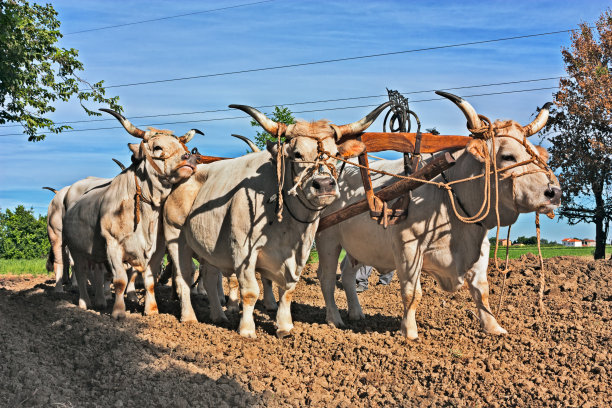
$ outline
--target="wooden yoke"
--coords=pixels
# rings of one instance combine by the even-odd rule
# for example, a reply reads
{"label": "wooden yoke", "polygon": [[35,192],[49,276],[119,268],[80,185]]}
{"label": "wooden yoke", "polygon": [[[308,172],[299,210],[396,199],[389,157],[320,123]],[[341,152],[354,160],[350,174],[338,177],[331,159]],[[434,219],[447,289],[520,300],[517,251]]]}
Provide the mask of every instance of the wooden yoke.
{"label": "wooden yoke", "polygon": [[[465,147],[471,139],[469,136],[447,135],[434,135],[430,133],[421,133],[419,139],[419,133],[379,133],[369,132],[363,134],[358,138],[366,144],[366,152],[357,157],[360,165],[367,168],[360,168],[361,177],[371,218],[375,220],[386,229],[389,224],[393,225],[407,217],[407,209],[410,202],[410,196],[403,197],[392,205],[388,206],[387,201],[374,194],[371,181],[367,153],[392,150],[404,153],[413,153],[419,149],[419,153],[433,153],[443,150],[457,150]],[[420,149],[415,148],[420,142]],[[412,174],[417,170],[415,167]]]}

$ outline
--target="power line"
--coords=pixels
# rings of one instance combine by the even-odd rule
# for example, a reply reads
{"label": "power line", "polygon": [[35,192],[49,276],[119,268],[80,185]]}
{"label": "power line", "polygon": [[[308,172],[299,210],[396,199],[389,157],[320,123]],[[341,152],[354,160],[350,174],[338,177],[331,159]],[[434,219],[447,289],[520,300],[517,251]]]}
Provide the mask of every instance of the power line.
{"label": "power line", "polygon": [[550,32],[500,38],[437,46],[399,51],[358,56],[340,58],[291,64],[249,69],[191,76],[139,82],[106,86],[105,89],[155,84],[205,78],[224,76],[282,69],[316,65],[338,62],[373,58],[410,53],[452,48],[512,40],[530,38],[571,32],[573,30],[569,29]]}
{"label": "power line", "polygon": [[[189,123],[222,121],[227,120],[245,119],[247,116],[242,115],[240,116],[224,117],[220,118],[204,119],[184,121],[167,122],[144,125],[141,127],[150,126],[160,126]],[[506,94],[556,89],[559,87],[555,86],[556,87],[546,87],[509,91],[505,91],[468,95],[462,96],[466,98]],[[364,105],[328,108],[298,111],[291,112],[295,114],[306,113],[321,112],[362,108],[371,108],[379,105]],[[118,126],[111,127],[92,128],[82,129],[65,130],[59,134],[67,133],[104,130],[121,129],[124,127]],[[442,100],[446,98],[431,98],[429,99],[414,100],[409,103],[427,102]],[[0,135],[0,137],[19,136],[23,135],[23,133],[15,133],[13,134],[6,134]]]}
{"label": "power line", "polygon": [[[388,95],[379,95],[361,96],[311,101],[256,106],[257,109],[272,108],[276,106],[292,106],[310,104],[324,103],[364,99],[378,98],[387,96]],[[447,88],[443,88],[443,90],[456,90],[485,87],[505,85],[534,82],[559,79],[563,76],[552,77],[533,79],[502,82]],[[130,116],[130,119],[136,119],[162,117],[188,115],[210,113],[226,112],[235,110],[227,109],[219,109],[200,111],[182,112],[152,115]],[[55,122],[58,125],[111,121],[117,120],[113,118],[106,118],[104,119],[90,119],[73,121]],[[428,90],[422,90],[418,91],[402,92],[403,95],[407,95],[433,92],[439,89],[432,89]],[[21,124],[15,124],[13,125],[5,125],[0,128],[17,127]]]}
{"label": "power line", "polygon": [[211,9],[201,11],[193,12],[170,16],[151,19],[144,20],[133,22],[101,27],[97,28],[88,29],[67,33],[64,35],[70,35],[96,31],[109,29],[152,22],[165,20],[188,16],[207,13],[242,7],[272,2],[277,0],[263,0],[257,2],[247,3],[230,6]]}

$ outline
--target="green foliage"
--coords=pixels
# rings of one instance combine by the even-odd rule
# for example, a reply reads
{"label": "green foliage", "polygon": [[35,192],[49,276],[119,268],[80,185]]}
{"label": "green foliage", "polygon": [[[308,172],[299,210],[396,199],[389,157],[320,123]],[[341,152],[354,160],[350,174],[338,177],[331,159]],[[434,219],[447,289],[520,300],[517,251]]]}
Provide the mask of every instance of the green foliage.
{"label": "green foliage", "polygon": [[43,140],[46,136],[43,132],[59,133],[72,127],[65,125],[57,125],[47,115],[55,111],[54,102],[58,100],[66,102],[75,95],[88,115],[100,116],[100,113],[90,110],[83,104],[86,100],[108,105],[112,109],[121,113],[122,109],[118,102],[118,97],[106,98],[102,80],[92,85],[78,76],[77,72],[83,70],[83,64],[77,59],[78,51],[72,48],[68,49],[58,47],[56,43],[62,36],[59,30],[61,24],[52,5],[29,4],[26,0],[5,0],[0,2],[0,124],[12,122],[21,124],[29,141]]}
{"label": "green foliage", "polygon": [[425,129],[425,132],[430,133],[433,135],[438,135],[441,133],[435,128],[437,127],[431,127],[433,128],[429,128]]}
{"label": "green foliage", "polygon": [[[559,256],[585,256],[592,257],[596,249],[592,247],[569,247],[554,245],[550,246],[546,246],[541,248],[543,258],[549,258]],[[530,253],[534,255],[538,254],[537,246],[533,245],[534,246],[511,246],[509,249],[509,257],[512,259],[518,258],[522,255]],[[498,250],[498,258],[505,259],[505,247]],[[604,249],[609,256],[612,252],[612,246],[608,246]],[[490,258],[494,258],[494,248],[492,245],[490,252]]]}
{"label": "green foliage", "polygon": [[39,216],[37,219],[33,214],[33,209],[26,210],[23,205],[20,205],[13,211],[7,208],[5,212],[0,212],[0,258],[5,259],[23,259],[42,258],[46,256],[49,250],[50,246],[47,236],[47,216]]}
{"label": "green foliage", "polygon": [[[287,124],[291,124],[295,123],[295,119],[292,113],[289,108],[281,106],[275,106],[274,111],[271,115],[266,114],[269,118],[277,122]],[[255,143],[261,150],[265,149],[268,141],[276,141],[276,138],[272,137],[269,133],[260,131],[256,131]],[[251,119],[251,125],[254,127],[261,127],[257,121]]]}

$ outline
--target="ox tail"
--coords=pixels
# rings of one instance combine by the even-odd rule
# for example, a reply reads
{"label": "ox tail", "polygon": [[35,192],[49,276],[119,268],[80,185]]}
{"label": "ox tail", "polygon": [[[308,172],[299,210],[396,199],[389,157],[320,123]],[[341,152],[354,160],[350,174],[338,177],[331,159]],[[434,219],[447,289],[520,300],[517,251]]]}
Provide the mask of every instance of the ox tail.
{"label": "ox tail", "polygon": [[53,192],[53,193],[57,194],[57,190],[51,187],[45,186],[43,187],[42,188],[42,189],[46,189]]}

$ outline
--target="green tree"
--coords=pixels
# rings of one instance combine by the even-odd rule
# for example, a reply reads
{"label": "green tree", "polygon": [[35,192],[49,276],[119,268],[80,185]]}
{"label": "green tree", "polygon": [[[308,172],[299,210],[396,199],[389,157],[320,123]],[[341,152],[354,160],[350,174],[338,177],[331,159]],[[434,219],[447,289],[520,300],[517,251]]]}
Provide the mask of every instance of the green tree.
{"label": "green tree", "polygon": [[27,210],[23,205],[20,205],[13,211],[7,208],[5,212],[0,212],[0,259],[26,259],[41,258],[46,256],[49,250],[50,246],[47,236],[47,216],[41,216],[35,217],[32,209]]}
{"label": "green tree", "polygon": [[564,195],[559,213],[562,218],[566,218],[570,225],[580,222],[594,223],[596,231],[595,259],[605,258],[605,245],[612,213],[612,11],[608,8],[596,22],[596,33],[585,23],[581,24],[579,29],[572,32],[570,48],[562,48],[562,56],[566,67],[567,77],[560,80],[560,89],[555,95],[556,108],[552,110],[547,127],[550,142],[551,166],[562,171],[559,178]]}
{"label": "green tree", "polygon": [[[266,114],[269,118],[277,122],[287,124],[291,124],[295,123],[295,119],[290,109],[286,107],[280,106],[275,106],[272,114],[270,115]],[[272,137],[269,133],[262,131],[256,131],[255,144],[261,149],[265,149],[268,141],[276,141],[276,138]],[[251,119],[251,126],[256,127],[262,128],[257,121]]]}
{"label": "green tree", "polygon": [[68,49],[58,47],[56,43],[62,36],[59,29],[61,24],[52,5],[29,4],[26,0],[2,0],[0,4],[0,124],[11,123],[20,123],[29,141],[43,140],[46,136],[44,132],[59,133],[72,127],[65,125],[58,125],[50,119],[48,114],[55,111],[54,102],[59,100],[65,102],[75,95],[88,115],[101,115],[89,109],[83,103],[90,100],[107,105],[112,109],[121,112],[122,108],[118,103],[118,97],[106,98],[102,80],[92,85],[76,74],[83,69],[83,65],[78,59],[78,51],[72,48]]}

